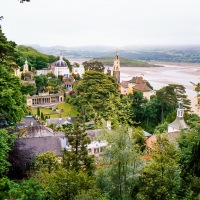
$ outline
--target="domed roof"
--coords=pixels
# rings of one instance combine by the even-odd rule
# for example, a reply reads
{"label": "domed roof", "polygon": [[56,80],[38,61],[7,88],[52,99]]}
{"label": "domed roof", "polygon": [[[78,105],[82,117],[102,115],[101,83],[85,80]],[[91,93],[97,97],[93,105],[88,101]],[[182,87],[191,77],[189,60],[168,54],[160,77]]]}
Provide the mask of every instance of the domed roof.
{"label": "domed roof", "polygon": [[58,67],[66,67],[67,65],[67,63],[63,60],[62,55],[60,55],[60,59],[59,60],[55,62],[55,66]]}

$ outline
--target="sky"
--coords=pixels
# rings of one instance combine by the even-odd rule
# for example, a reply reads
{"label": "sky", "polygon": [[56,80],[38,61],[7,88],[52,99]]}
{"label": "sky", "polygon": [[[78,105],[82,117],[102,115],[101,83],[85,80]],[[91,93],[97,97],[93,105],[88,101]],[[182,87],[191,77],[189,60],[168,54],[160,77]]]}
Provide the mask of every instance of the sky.
{"label": "sky", "polygon": [[33,0],[29,3],[20,4],[18,0],[0,0],[0,16],[5,17],[1,23],[3,31],[9,40],[13,40],[18,44],[38,44],[42,46],[56,46],[56,45],[69,47],[95,45],[110,46],[119,47],[133,45],[200,45],[200,0]]}

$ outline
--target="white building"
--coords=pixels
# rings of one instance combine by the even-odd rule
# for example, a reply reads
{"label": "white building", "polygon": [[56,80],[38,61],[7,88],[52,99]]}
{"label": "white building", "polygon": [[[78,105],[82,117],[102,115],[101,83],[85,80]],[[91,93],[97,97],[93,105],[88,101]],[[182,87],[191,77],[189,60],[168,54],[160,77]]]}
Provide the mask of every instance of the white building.
{"label": "white building", "polygon": [[177,114],[176,118],[173,122],[168,125],[168,133],[176,132],[180,132],[181,129],[187,130],[190,127],[185,123],[184,118],[184,111],[183,104],[181,103],[179,103],[179,108],[177,110]]}
{"label": "white building", "polygon": [[84,66],[81,64],[79,67],[73,66],[72,70],[72,74],[79,74],[80,77],[82,77],[85,72]]}
{"label": "white building", "polygon": [[59,60],[55,62],[55,66],[53,70],[54,75],[57,77],[60,75],[65,76],[63,77],[69,78],[70,72],[66,62],[64,61],[62,55],[60,55],[60,59]]}

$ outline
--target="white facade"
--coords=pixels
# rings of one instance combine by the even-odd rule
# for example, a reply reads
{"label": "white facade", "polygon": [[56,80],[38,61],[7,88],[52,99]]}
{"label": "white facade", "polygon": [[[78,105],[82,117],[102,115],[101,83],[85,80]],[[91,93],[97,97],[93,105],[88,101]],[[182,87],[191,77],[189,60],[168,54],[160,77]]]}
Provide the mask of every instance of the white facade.
{"label": "white facade", "polygon": [[58,75],[66,76],[64,77],[69,78],[70,72],[69,73],[69,69],[66,65],[66,67],[62,66],[61,67],[59,66],[55,66],[54,71],[53,72],[56,77],[60,76]]}
{"label": "white facade", "polygon": [[82,65],[78,66],[80,67],[74,67],[73,65],[72,72],[74,74],[79,74],[80,77],[82,77],[85,72],[84,66]]}

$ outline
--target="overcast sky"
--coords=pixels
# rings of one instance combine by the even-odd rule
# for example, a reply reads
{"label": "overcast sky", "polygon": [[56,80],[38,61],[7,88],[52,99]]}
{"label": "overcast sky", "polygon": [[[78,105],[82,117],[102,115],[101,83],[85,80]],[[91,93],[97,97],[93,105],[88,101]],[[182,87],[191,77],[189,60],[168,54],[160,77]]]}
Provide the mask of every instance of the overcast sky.
{"label": "overcast sky", "polygon": [[31,2],[22,4],[17,0],[0,0],[0,16],[3,15],[4,19],[1,23],[4,32],[9,40],[13,40],[18,44],[37,44],[45,46],[59,45],[68,46],[101,45],[113,46],[117,47],[129,45],[158,45],[200,44],[200,0],[31,0]]}

